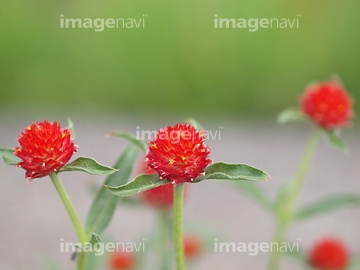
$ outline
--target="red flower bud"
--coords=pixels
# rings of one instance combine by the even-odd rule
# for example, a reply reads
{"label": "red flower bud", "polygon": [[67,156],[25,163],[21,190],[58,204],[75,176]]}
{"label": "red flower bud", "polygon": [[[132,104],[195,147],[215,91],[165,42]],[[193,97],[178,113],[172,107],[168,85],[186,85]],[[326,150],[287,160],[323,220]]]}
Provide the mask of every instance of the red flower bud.
{"label": "red flower bud", "polygon": [[163,129],[160,129],[155,138],[149,143],[149,152],[146,158],[149,167],[156,171],[160,176],[162,178],[170,181],[176,184],[183,182],[191,182],[202,173],[204,172],[204,168],[212,162],[208,157],[210,150],[204,143],[205,138],[203,132],[199,132],[193,127],[188,124],[177,124],[173,127],[169,126]]}
{"label": "red flower bud", "polygon": [[308,87],[303,95],[299,99],[301,110],[307,116],[318,125],[323,128],[329,130],[333,130],[333,129],[348,125],[353,115],[352,104],[353,104],[352,100],[346,91],[338,83],[332,82],[325,82],[323,83],[315,84]]}
{"label": "red flower bud", "polygon": [[33,123],[23,131],[18,139],[20,146],[15,148],[14,155],[23,160],[17,164],[17,166],[26,170],[25,177],[31,181],[35,178],[38,178],[46,176],[53,172],[56,172],[65,165],[76,151],[77,145],[75,145],[71,137],[71,131],[68,129],[61,129],[58,122],[50,123],[46,120],[42,122]]}

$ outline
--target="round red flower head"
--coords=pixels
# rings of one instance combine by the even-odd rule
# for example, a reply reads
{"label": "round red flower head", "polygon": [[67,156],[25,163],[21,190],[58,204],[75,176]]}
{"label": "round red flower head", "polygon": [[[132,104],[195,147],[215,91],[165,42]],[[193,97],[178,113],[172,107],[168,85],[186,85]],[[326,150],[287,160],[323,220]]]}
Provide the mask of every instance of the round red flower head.
{"label": "round red flower head", "polygon": [[323,83],[315,84],[308,87],[303,95],[299,99],[301,111],[319,126],[327,130],[331,130],[348,125],[353,115],[352,105],[353,101],[344,88],[339,84],[335,82],[325,82]]}
{"label": "round red flower head", "polygon": [[146,160],[148,162],[148,166],[159,174],[162,179],[168,180],[175,184],[183,182],[190,182],[204,172],[204,168],[212,162],[208,157],[210,150],[204,143],[205,138],[203,132],[199,132],[193,127],[188,124],[177,124],[173,127],[169,126],[159,130],[156,136],[149,144],[149,151]]}
{"label": "round red flower head", "polygon": [[77,146],[71,137],[71,131],[68,129],[61,129],[60,124],[56,122],[51,123],[45,120],[46,121],[34,123],[27,127],[20,135],[18,139],[20,146],[15,148],[14,155],[23,160],[17,164],[17,166],[26,170],[25,177],[31,181],[35,178],[38,178],[46,176],[53,172],[56,172],[65,165],[76,151]]}
{"label": "round red flower head", "polygon": [[349,256],[347,248],[339,241],[335,239],[328,238],[316,243],[309,255],[309,263],[317,269],[324,270],[342,270],[346,269],[349,260]]}

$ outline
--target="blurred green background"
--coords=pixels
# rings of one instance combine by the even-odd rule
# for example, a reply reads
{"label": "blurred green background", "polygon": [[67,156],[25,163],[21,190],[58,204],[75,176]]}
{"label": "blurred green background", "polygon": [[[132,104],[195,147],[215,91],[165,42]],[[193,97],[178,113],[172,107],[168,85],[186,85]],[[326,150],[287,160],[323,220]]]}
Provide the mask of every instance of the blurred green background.
{"label": "blurred green background", "polygon": [[[159,0],[143,1],[108,0],[104,1],[85,0],[71,1],[12,1],[2,1],[0,15],[1,38],[0,45],[0,95],[1,108],[21,108],[28,111],[50,109],[56,111],[83,109],[133,113],[202,114],[227,116],[254,115],[263,116],[276,113],[283,108],[296,104],[296,98],[308,83],[315,80],[326,80],[334,74],[339,75],[355,100],[360,98],[359,64],[360,58],[360,31],[360,1],[311,0],[279,1],[257,0],[246,1],[234,0],[163,1]],[[256,33],[243,29],[213,29],[214,14],[229,18],[295,18],[298,14],[302,15],[299,29],[259,29]],[[102,32],[96,32],[92,29],[60,29],[60,13],[69,18],[140,18],[147,13],[145,29],[106,29]]]}

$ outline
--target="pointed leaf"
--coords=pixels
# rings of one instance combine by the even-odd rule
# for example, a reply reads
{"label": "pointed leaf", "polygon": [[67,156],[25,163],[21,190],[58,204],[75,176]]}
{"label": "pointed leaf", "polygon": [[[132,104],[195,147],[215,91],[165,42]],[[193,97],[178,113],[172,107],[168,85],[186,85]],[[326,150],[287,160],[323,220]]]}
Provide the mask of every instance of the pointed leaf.
{"label": "pointed leaf", "polygon": [[347,152],[348,150],[348,148],[346,144],[335,132],[336,131],[329,131],[331,132],[326,132],[326,136],[327,138],[329,143],[333,146],[341,151]]}
{"label": "pointed leaf", "polygon": [[[103,185],[99,190],[93,202],[87,217],[86,224],[86,229],[88,233],[96,232],[97,234],[101,234],[107,227],[111,220],[117,205],[120,199],[108,192],[106,188]],[[119,169],[119,171],[107,177],[104,183],[106,185],[111,185],[115,186],[124,184],[128,181],[130,176],[133,169],[134,164],[137,159],[139,153],[138,148],[133,145],[129,145],[124,151],[120,157],[115,164],[113,168]]]}
{"label": "pointed leaf", "polygon": [[185,121],[190,124],[192,126],[199,131],[203,131],[204,130],[203,126],[194,119],[192,118],[190,118]]}
{"label": "pointed leaf", "polygon": [[233,180],[257,181],[265,181],[271,178],[269,175],[263,171],[245,164],[228,164],[220,162],[219,163],[215,163],[205,168],[205,175],[197,177],[194,182],[198,182],[202,181],[206,179]]}
{"label": "pointed leaf", "polygon": [[89,174],[96,175],[107,175],[112,174],[118,170],[107,166],[105,166],[98,163],[98,162],[91,158],[85,157],[80,157],[78,158],[72,162],[67,164],[59,170],[59,172],[74,171],[84,172]]}
{"label": "pointed leaf", "polygon": [[67,119],[68,125],[67,130],[68,128],[71,132],[71,136],[74,140],[76,136],[74,125],[71,119],[68,117]]}
{"label": "pointed leaf", "polygon": [[17,157],[12,153],[14,153],[14,149],[10,149],[0,148],[0,155],[2,158],[5,164],[10,165],[15,165],[21,161],[21,159]]}
{"label": "pointed leaf", "polygon": [[272,203],[268,198],[264,192],[259,185],[256,184],[251,182],[241,181],[235,181],[234,183],[239,189],[257,202],[261,205],[266,209],[268,210],[272,210]]}
{"label": "pointed leaf", "polygon": [[94,245],[102,242],[100,238],[96,233],[92,233],[91,239],[90,240],[90,244]]}
{"label": "pointed leaf", "polygon": [[139,139],[138,139],[132,135],[126,132],[119,131],[115,131],[110,134],[113,136],[115,136],[123,138],[127,140],[131,143],[135,145],[140,148],[140,150],[144,152],[145,154],[147,151],[147,147],[148,145],[146,141]]}
{"label": "pointed leaf", "polygon": [[277,118],[278,123],[283,124],[290,122],[294,122],[305,121],[307,120],[306,116],[300,112],[297,108],[288,108],[280,113]]}
{"label": "pointed leaf", "polygon": [[343,207],[351,205],[360,205],[360,196],[358,195],[353,195],[350,194],[346,195],[340,195],[323,199],[314,203],[308,205],[299,210],[294,217],[298,220],[302,220],[330,212],[340,208]]}
{"label": "pointed leaf", "polygon": [[164,185],[169,183],[169,181],[163,180],[161,180],[157,174],[152,174],[150,175],[146,174],[142,174],[137,177],[132,181],[124,185],[123,185],[116,187],[105,186],[111,193],[117,196],[124,197],[128,196],[160,186]]}

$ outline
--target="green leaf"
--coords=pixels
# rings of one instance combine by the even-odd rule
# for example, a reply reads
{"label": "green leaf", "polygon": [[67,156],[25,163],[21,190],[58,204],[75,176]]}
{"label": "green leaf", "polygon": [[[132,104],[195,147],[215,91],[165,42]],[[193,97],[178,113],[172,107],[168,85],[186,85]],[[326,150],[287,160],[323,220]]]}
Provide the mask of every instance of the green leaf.
{"label": "green leaf", "polygon": [[329,143],[336,148],[342,151],[347,152],[348,150],[348,148],[346,144],[339,136],[335,131],[328,131],[330,132],[325,132],[327,138]]}
{"label": "green leaf", "polygon": [[92,243],[94,244],[99,243],[103,243],[98,245],[94,247],[98,247],[97,246],[101,249],[96,250],[96,249],[91,252],[87,252],[86,261],[86,270],[95,270],[104,269],[105,265],[107,265],[108,259],[107,252],[105,246],[110,240],[106,239],[103,241],[95,234],[93,234]]}
{"label": "green leaf", "polygon": [[128,196],[154,188],[169,183],[169,181],[163,180],[161,180],[157,174],[152,174],[150,175],[146,174],[142,174],[137,177],[132,181],[124,185],[123,185],[116,187],[105,186],[111,193],[117,196],[124,197]]}
{"label": "green leaf", "polygon": [[14,149],[10,149],[0,148],[0,155],[2,158],[5,164],[10,165],[15,165],[21,161],[21,159],[17,157],[12,153],[14,153]]}
{"label": "green leaf", "polygon": [[294,122],[305,121],[307,120],[306,116],[300,112],[297,108],[288,108],[280,113],[277,118],[278,123],[283,124],[290,122]]}
{"label": "green leaf", "polygon": [[68,116],[67,120],[68,124],[67,130],[68,128],[71,132],[71,136],[74,140],[76,136],[76,135],[73,122],[72,121]]}
{"label": "green leaf", "polygon": [[126,132],[119,131],[115,131],[110,134],[113,136],[115,136],[123,138],[127,140],[131,143],[139,147],[139,149],[145,153],[147,152],[147,149],[148,145],[146,141],[138,139],[132,135]]}
{"label": "green leaf", "polygon": [[235,181],[234,183],[239,189],[257,202],[261,205],[266,209],[268,210],[272,210],[272,203],[268,198],[260,186],[252,182],[239,181]]}
{"label": "green leaf", "polygon": [[220,162],[219,163],[215,163],[205,168],[205,174],[196,178],[194,182],[198,182],[202,181],[206,179],[233,180],[257,181],[265,181],[270,179],[269,175],[263,171],[245,164],[228,164]]}
{"label": "green leaf", "polygon": [[[107,227],[111,220],[119,200],[119,198],[110,194],[103,185],[99,190],[93,202],[87,217],[86,224],[86,229],[88,233],[96,232],[98,234],[102,233]],[[106,185],[120,185],[124,184],[128,181],[139,153],[138,148],[130,144],[124,151],[115,164],[114,168],[121,170],[107,177],[104,183]]]}
{"label": "green leaf", "polygon": [[101,251],[97,249],[95,249],[101,247],[97,244],[101,244],[101,242],[102,242],[100,238],[97,234],[93,233],[92,234],[89,242],[87,242],[83,245],[79,243],[76,243],[75,246],[82,250],[88,248],[88,247],[92,248],[90,249],[91,251],[97,253]]}
{"label": "green leaf", "polygon": [[295,218],[298,220],[302,220],[306,219],[333,211],[339,208],[351,205],[360,205],[360,195],[355,195],[348,194],[344,195],[340,195],[322,199],[322,200],[310,204],[306,206],[301,209],[296,213]]}
{"label": "green leaf", "polygon": [[96,233],[92,233],[91,239],[90,240],[90,244],[93,245],[97,244],[102,242],[100,238]]}
{"label": "green leaf", "polygon": [[115,173],[118,170],[116,169],[99,164],[98,162],[91,158],[84,157],[80,157],[78,158],[72,162],[67,164],[59,170],[59,172],[74,171],[84,172],[89,174],[96,175],[107,175]]}
{"label": "green leaf", "polygon": [[190,124],[192,126],[199,131],[203,131],[204,130],[203,126],[194,119],[192,118],[190,118],[185,121]]}
{"label": "green leaf", "polygon": [[348,270],[358,270],[360,265],[360,255],[353,255],[351,258],[351,260],[349,264]]}

